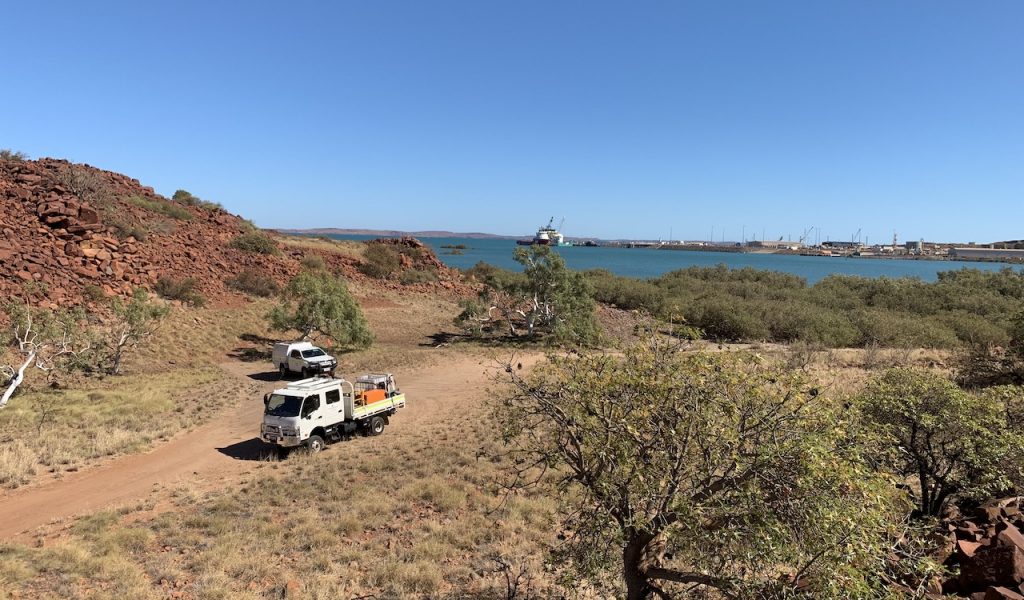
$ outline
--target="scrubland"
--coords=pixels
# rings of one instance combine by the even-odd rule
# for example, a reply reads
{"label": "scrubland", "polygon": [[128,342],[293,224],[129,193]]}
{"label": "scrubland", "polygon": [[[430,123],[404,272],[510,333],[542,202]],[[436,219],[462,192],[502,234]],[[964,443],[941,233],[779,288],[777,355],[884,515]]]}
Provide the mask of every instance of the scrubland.
{"label": "scrubland", "polygon": [[[285,459],[253,457],[218,485],[181,483],[163,486],[129,504],[105,509],[0,545],[0,598],[473,598],[602,597],[549,555],[568,532],[560,531],[559,496],[527,490],[509,494],[501,485],[510,464],[490,413],[503,388],[500,382],[479,376],[513,351],[499,344],[471,341],[450,344],[453,320],[461,308],[452,300],[408,290],[399,293],[365,281],[351,284],[377,339],[370,348],[340,356],[342,373],[381,369],[396,373],[432,373],[433,380],[380,438],[355,437],[313,456],[296,451]],[[5,443],[0,448],[0,483],[8,487],[30,484],[124,454],[160,448],[161,441],[218,418],[225,408],[254,400],[274,382],[266,351],[278,335],[267,330],[264,316],[273,302],[255,299],[231,306],[175,309],[151,341],[128,362],[125,374],[62,390],[32,389],[0,414]],[[956,343],[924,344],[909,338],[893,343],[872,339],[859,348],[832,348],[834,340],[809,336],[752,336],[753,343],[734,343],[732,336],[686,342],[690,349],[714,352],[748,351],[801,372],[834,403],[845,403],[888,366],[917,367],[949,376],[957,366]],[[606,345],[627,344],[650,332],[649,312],[671,317],[667,306],[634,299],[613,279],[591,273],[597,297],[607,303],[596,310]],[[776,300],[755,299],[750,286],[774,286],[739,275],[736,285],[710,284],[703,294],[728,294],[737,302],[782,302],[786,293],[818,295],[794,284]],[[536,360],[545,348],[527,343],[517,348],[518,361]],[[1011,287],[989,298],[1002,314],[1010,312]],[[881,314],[882,297],[902,297],[902,288],[890,295],[861,293],[877,304],[864,310]],[[943,315],[932,314],[927,323],[945,323]],[[902,282],[898,285],[914,290],[924,284]],[[917,314],[891,305],[886,311]]]}

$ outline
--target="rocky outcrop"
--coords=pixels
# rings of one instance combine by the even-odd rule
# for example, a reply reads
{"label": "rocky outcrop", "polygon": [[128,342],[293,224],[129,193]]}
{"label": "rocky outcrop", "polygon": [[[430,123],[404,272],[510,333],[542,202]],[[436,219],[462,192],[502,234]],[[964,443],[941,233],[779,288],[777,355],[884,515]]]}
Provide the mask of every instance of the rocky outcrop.
{"label": "rocky outcrop", "polygon": [[85,293],[90,286],[109,296],[130,294],[134,287],[150,288],[161,277],[195,277],[201,291],[213,300],[228,293],[222,281],[246,268],[258,268],[276,279],[285,279],[298,270],[294,260],[287,257],[254,256],[229,247],[228,242],[248,227],[243,220],[218,208],[178,206],[173,207],[189,218],[174,218],[151,208],[170,201],[128,176],[53,159],[31,161],[0,161],[0,297],[20,297],[29,281],[39,284],[45,291],[44,306],[72,306],[88,303],[95,293]]}
{"label": "rocky outcrop", "polygon": [[449,268],[441,262],[431,248],[416,238],[407,236],[392,238],[380,238],[367,242],[371,244],[380,244],[394,247],[400,254],[401,268],[419,270],[436,269],[442,278],[451,275]]}
{"label": "rocky outcrop", "polygon": [[[0,299],[27,297],[26,284],[38,284],[33,300],[46,307],[87,305],[96,298],[97,290],[107,296],[129,295],[136,286],[151,289],[161,277],[196,279],[198,291],[214,304],[236,300],[242,295],[228,288],[224,282],[245,270],[256,271],[283,285],[300,270],[300,260],[313,251],[282,246],[280,255],[254,254],[230,247],[231,239],[252,229],[252,225],[214,205],[189,205],[173,202],[128,176],[66,161],[46,158],[37,160],[0,160]],[[428,247],[412,237],[373,241],[399,248],[404,268],[437,270],[440,280],[430,289],[443,289],[457,295],[467,293],[460,285],[458,272],[445,267]],[[316,251],[332,271],[350,278],[362,278],[357,269],[360,260],[343,253]]]}
{"label": "rocky outcrop", "polygon": [[990,501],[982,505],[970,516],[951,520],[946,525],[947,548],[945,562],[948,567],[959,570],[959,575],[943,581],[941,593],[937,590],[929,594],[929,598],[942,598],[944,594],[954,594],[974,600],[1024,600],[1024,533],[1024,514],[1022,510],[1022,497],[1014,497]]}

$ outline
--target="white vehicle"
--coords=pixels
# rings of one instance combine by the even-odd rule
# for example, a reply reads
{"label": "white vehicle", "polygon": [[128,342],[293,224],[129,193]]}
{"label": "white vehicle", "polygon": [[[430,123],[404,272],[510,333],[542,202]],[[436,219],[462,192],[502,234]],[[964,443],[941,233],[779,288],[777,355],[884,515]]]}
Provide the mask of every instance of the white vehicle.
{"label": "white vehicle", "polygon": [[369,374],[361,376],[353,383],[343,379],[317,377],[297,381],[264,396],[265,407],[260,438],[283,449],[304,446],[314,453],[322,450],[328,442],[337,441],[360,430],[369,435],[380,435],[393,415],[406,404],[405,395],[398,390],[392,374]]}
{"label": "white vehicle", "polygon": [[278,369],[282,379],[289,373],[300,373],[303,379],[323,373],[333,375],[338,363],[336,359],[309,342],[282,342],[274,345],[272,353],[272,362]]}

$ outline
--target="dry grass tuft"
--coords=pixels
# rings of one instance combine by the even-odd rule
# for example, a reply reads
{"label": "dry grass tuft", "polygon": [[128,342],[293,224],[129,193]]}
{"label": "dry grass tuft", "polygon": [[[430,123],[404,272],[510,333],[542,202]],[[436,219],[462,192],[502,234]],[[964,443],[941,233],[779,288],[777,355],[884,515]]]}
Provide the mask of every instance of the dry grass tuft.
{"label": "dry grass tuft", "polygon": [[367,245],[361,242],[352,240],[335,240],[327,237],[294,235],[275,233],[273,238],[286,246],[294,248],[324,251],[339,254],[360,260],[363,258]]}

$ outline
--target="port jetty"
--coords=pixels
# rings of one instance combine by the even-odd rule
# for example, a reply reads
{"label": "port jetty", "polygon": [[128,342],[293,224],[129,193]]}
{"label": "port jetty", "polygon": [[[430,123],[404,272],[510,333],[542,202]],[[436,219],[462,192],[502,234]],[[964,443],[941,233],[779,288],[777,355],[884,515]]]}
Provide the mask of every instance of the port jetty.
{"label": "port jetty", "polygon": [[795,255],[828,258],[846,258],[994,262],[1024,264],[1024,241],[997,242],[983,245],[973,244],[937,243],[918,241],[903,244],[869,245],[857,242],[831,241],[810,245],[801,242],[784,240],[735,242],[687,241],[597,240],[571,239],[572,245],[586,247],[641,248],[674,251],[685,251]]}
{"label": "port jetty", "polygon": [[[580,248],[652,249],[671,251],[686,251],[740,254],[761,254],[794,255],[827,258],[924,260],[1024,264],[1024,240],[1012,240],[980,244],[972,243],[912,241],[902,243],[868,244],[855,239],[838,241],[830,240],[812,244],[797,240],[754,240],[740,241],[607,239],[563,236],[559,233],[555,246],[570,246]],[[376,229],[354,229],[321,228],[317,229],[281,229],[280,233],[362,239],[408,236],[427,239],[443,238],[468,243],[486,240],[514,240],[518,243],[530,243],[520,237],[477,232],[461,232],[430,230],[418,231],[403,231]],[[545,228],[541,227],[534,239],[544,238]],[[461,253],[465,248],[453,250],[445,247],[446,251]]]}

